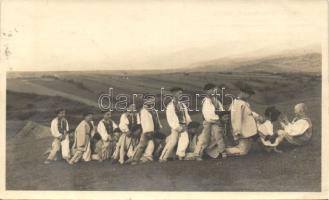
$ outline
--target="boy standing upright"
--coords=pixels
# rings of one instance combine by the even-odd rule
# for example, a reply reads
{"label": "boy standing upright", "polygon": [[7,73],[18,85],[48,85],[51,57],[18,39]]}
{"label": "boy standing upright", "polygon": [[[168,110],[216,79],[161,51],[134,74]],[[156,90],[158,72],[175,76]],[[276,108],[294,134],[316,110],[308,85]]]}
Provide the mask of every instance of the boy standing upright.
{"label": "boy standing upright", "polygon": [[224,132],[224,128],[222,125],[220,117],[215,113],[219,111],[224,111],[222,103],[218,100],[216,96],[218,88],[216,85],[210,83],[205,85],[204,90],[207,96],[203,99],[202,106],[202,112],[204,120],[203,123],[203,130],[198,138],[198,142],[195,149],[196,159],[201,160],[205,151],[211,158],[217,158],[220,154],[224,152],[225,148],[225,145],[223,136]]}
{"label": "boy standing upright", "polygon": [[140,112],[141,122],[142,134],[134,156],[132,164],[137,164],[140,160],[144,154],[143,160],[142,161],[144,162],[153,160],[154,142],[153,140],[156,133],[159,133],[160,128],[162,128],[162,126],[160,122],[157,110],[154,107],[155,103],[155,99],[152,98],[145,102]]}
{"label": "boy standing upright", "polygon": [[[172,101],[168,104],[166,111],[166,115],[168,123],[171,128],[171,133],[166,140],[167,142],[163,150],[159,159],[159,162],[166,162],[169,156],[172,155],[174,149],[178,142],[179,138],[182,133],[187,134],[186,131],[188,125],[191,121],[191,119],[189,115],[187,106],[183,103],[180,100],[182,93],[182,88],[181,88],[176,87],[171,89],[171,94],[172,92],[173,97]],[[185,142],[184,145],[180,145],[177,149],[177,153],[175,153],[179,156],[183,156],[185,155],[185,151],[188,145],[188,142]]]}

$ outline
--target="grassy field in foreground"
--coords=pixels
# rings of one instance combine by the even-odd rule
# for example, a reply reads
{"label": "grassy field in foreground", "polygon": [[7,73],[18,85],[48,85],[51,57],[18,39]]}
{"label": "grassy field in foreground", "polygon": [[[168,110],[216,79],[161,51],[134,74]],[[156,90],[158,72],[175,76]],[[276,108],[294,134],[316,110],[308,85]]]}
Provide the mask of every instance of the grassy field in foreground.
{"label": "grassy field in foreground", "polygon": [[[183,191],[320,191],[321,175],[321,78],[313,75],[261,74],[254,75],[241,73],[233,75],[227,74],[196,73],[182,74],[168,74],[161,76],[148,75],[142,76],[132,76],[124,79],[120,76],[111,77],[106,75],[86,74],[82,76],[72,74],[60,75],[60,79],[76,81],[64,81],[65,85],[61,86],[57,79],[53,77],[16,78],[8,80],[7,105],[6,190],[120,190]],[[308,105],[314,128],[314,137],[309,145],[299,148],[291,148],[285,145],[282,147],[284,154],[265,153],[255,144],[250,154],[241,158],[230,158],[223,160],[207,160],[202,162],[190,161],[175,161],[162,164],[156,163],[134,166],[126,166],[112,165],[108,162],[98,163],[99,162],[81,163],[72,167],[61,161],[48,166],[43,164],[44,158],[41,154],[52,144],[50,135],[38,139],[33,135],[20,136],[16,134],[26,121],[30,120],[48,126],[53,115],[54,108],[60,105],[69,108],[68,117],[73,127],[80,121],[82,109],[89,107],[73,98],[51,95],[46,93],[57,91],[65,93],[69,92],[66,84],[75,89],[69,94],[92,101],[98,93],[110,86],[121,88],[127,92],[149,88],[148,92],[157,91],[159,86],[169,87],[176,85],[183,86],[188,92],[193,93],[200,91],[205,82],[226,83],[235,94],[234,82],[238,80],[248,81],[256,89],[257,95],[252,99],[251,104],[255,111],[262,113],[265,107],[269,105],[275,105],[281,110],[291,114],[294,104],[302,101]],[[20,82],[26,80],[36,85],[42,85],[43,89],[50,88],[50,91],[43,91],[37,94],[34,89],[18,91]],[[202,121],[200,113],[192,113],[192,120]],[[165,127],[163,132],[169,134],[169,129],[162,113],[161,118]],[[118,121],[119,113],[114,113],[114,119]],[[104,83],[103,89],[93,90],[100,87]],[[78,80],[83,83],[83,87],[79,84]],[[99,113],[95,118],[100,119]]]}

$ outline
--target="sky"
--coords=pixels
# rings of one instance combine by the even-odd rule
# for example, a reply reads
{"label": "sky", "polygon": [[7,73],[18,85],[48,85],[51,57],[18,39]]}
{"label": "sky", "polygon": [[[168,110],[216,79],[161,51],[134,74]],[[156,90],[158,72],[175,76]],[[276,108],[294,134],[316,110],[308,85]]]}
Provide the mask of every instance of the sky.
{"label": "sky", "polygon": [[326,25],[326,1],[315,0],[311,1],[301,0],[295,0],[283,1],[279,0],[219,1],[210,0],[198,1],[140,1],[88,1],[22,0],[4,0],[1,5],[1,63],[6,66],[7,70],[21,71],[28,70],[91,70],[98,69],[102,70],[143,69],[172,69],[190,66],[194,64],[214,59],[270,55],[289,50],[294,51],[300,49],[319,50],[323,42]]}

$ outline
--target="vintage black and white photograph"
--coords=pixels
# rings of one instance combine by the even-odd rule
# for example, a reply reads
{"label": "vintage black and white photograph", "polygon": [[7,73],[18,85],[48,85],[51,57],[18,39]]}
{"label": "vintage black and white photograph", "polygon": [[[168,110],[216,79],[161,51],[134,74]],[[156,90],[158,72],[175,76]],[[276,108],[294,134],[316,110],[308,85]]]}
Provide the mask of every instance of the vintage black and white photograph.
{"label": "vintage black and white photograph", "polygon": [[297,192],[319,194],[327,194],[324,157],[324,137],[329,134],[323,117],[328,114],[326,90],[328,77],[327,54],[327,22],[327,2],[322,0],[308,1],[303,0],[269,1],[256,0],[248,1],[103,1],[70,1],[40,0],[17,1],[1,1],[1,62],[4,72],[4,105],[5,125],[4,144],[5,158],[3,166],[5,173],[5,191],[72,191],[205,192]]}

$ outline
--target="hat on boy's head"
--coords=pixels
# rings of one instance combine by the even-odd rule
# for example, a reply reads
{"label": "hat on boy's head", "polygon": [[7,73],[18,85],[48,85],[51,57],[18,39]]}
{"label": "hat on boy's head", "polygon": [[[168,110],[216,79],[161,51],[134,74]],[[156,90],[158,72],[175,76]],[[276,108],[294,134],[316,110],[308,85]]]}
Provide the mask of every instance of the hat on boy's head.
{"label": "hat on boy's head", "polygon": [[272,107],[267,107],[264,114],[265,116],[265,117],[269,118],[272,122],[276,121],[279,117],[281,113],[278,109],[275,108],[275,106],[270,106]]}
{"label": "hat on boy's head", "polygon": [[106,110],[101,110],[101,113],[104,114],[108,112],[112,112],[111,111],[110,109],[104,109]]}
{"label": "hat on boy's head", "polygon": [[91,111],[86,111],[84,112],[83,113],[83,117],[87,117],[86,116],[91,114],[91,115],[95,114]]}
{"label": "hat on boy's head", "polygon": [[58,114],[63,111],[67,111],[63,108],[57,108],[55,111],[56,114]]}
{"label": "hat on boy's head", "polygon": [[143,103],[145,105],[151,105],[149,104],[153,105],[156,101],[156,97],[154,95],[150,94],[144,94]]}
{"label": "hat on boy's head", "polygon": [[242,82],[239,82],[236,84],[240,91],[241,91],[250,95],[254,95],[255,93],[255,92],[250,85],[247,84]]}
{"label": "hat on boy's head", "polygon": [[221,84],[217,87],[220,89],[224,88],[228,88],[229,87],[225,84]]}
{"label": "hat on boy's head", "polygon": [[151,98],[146,99],[144,101],[144,105],[154,105],[155,104],[155,100]]}
{"label": "hat on boy's head", "polygon": [[188,124],[188,129],[195,128],[199,128],[200,127],[200,123],[195,121],[193,121]]}
{"label": "hat on boy's head", "polygon": [[134,104],[130,104],[127,109],[128,112],[132,112],[136,110],[136,105]]}
{"label": "hat on boy's head", "polygon": [[173,92],[171,93],[179,91],[183,91],[184,90],[180,87],[174,87],[170,89],[170,92]]}
{"label": "hat on boy's head", "polygon": [[211,83],[207,83],[204,87],[204,90],[210,90],[216,88],[216,85]]}

